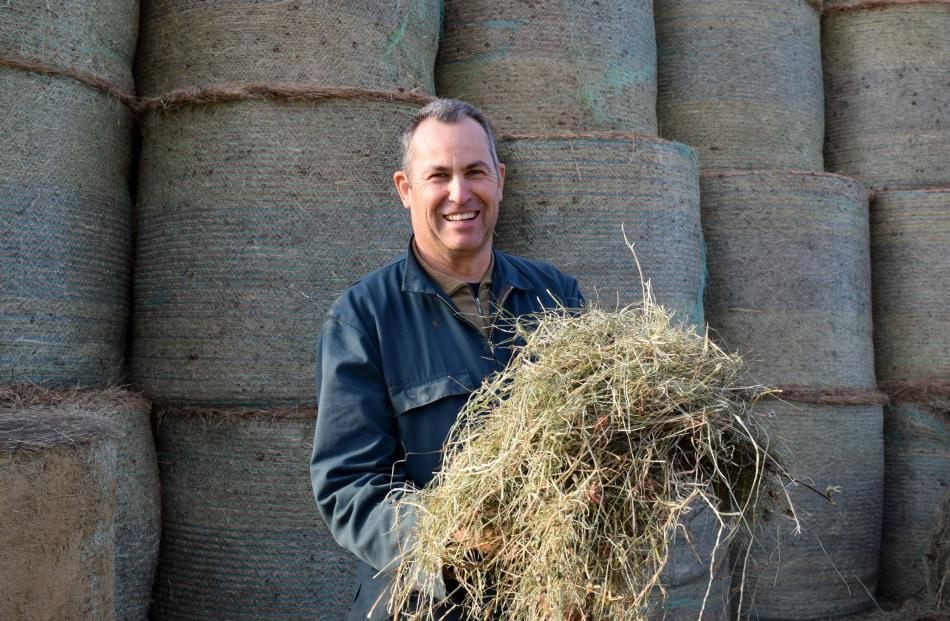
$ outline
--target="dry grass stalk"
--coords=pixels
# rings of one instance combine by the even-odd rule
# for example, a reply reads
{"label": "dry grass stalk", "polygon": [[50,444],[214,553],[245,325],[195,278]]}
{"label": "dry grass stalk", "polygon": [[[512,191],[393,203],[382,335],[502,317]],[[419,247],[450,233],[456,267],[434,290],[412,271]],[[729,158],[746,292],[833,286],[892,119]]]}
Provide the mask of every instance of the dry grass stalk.
{"label": "dry grass stalk", "polygon": [[[739,384],[740,357],[724,352],[705,336],[672,321],[670,313],[655,303],[647,288],[643,303],[613,313],[591,307],[578,314],[554,312],[513,321],[517,335],[524,340],[508,368],[476,389],[463,411],[446,447],[444,467],[430,486],[401,500],[417,507],[416,541],[405,553],[398,571],[391,607],[397,618],[425,619],[439,602],[432,594],[444,567],[451,567],[463,588],[471,617],[528,620],[554,619],[641,620],[662,595],[661,574],[668,559],[671,541],[690,511],[706,505],[719,517],[721,546],[737,526],[746,528],[767,486],[775,485],[781,499],[779,468],[768,453],[767,440],[751,411],[751,403],[771,390]],[[480,533],[480,539],[460,540],[459,533]]]}

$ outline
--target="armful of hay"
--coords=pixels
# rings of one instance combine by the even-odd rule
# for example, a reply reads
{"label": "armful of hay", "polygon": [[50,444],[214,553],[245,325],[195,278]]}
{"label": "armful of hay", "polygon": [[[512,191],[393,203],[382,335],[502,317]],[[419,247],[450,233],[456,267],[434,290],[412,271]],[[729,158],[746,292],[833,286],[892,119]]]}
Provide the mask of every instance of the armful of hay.
{"label": "armful of hay", "polygon": [[[781,485],[764,433],[750,407],[756,399],[772,392],[761,386],[744,386],[739,382],[740,357],[724,352],[704,335],[672,322],[670,314],[647,295],[642,304],[611,313],[591,307],[578,314],[550,312],[517,320],[516,332],[523,341],[510,365],[473,392],[447,442],[443,469],[428,487],[411,498],[418,513],[413,545],[401,558],[390,608],[397,618],[423,619],[440,603],[430,582],[450,566],[464,591],[466,607],[474,617],[531,620],[577,618],[639,620],[662,589],[660,579],[675,531],[688,513],[704,505],[718,517],[722,542],[737,525],[747,523],[768,485]],[[492,538],[492,545],[480,550],[457,539],[458,531]]]}

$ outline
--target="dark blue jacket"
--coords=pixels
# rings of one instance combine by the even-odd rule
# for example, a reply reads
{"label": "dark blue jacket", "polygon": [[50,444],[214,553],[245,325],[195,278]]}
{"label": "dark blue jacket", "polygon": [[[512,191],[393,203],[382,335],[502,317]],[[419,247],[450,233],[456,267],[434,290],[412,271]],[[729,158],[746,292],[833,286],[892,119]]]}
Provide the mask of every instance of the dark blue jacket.
{"label": "dark blue jacket", "polygon": [[[395,568],[401,545],[413,523],[411,511],[396,517],[392,502],[407,489],[424,487],[441,465],[442,447],[462,405],[484,377],[505,367],[510,357],[510,332],[494,327],[490,339],[462,318],[448,296],[431,280],[410,251],[352,285],[330,309],[320,337],[317,354],[318,413],[311,465],[311,478],[317,505],[337,542],[362,560],[351,619],[364,619],[390,583],[387,574]],[[576,280],[545,264],[511,256],[495,250],[492,279],[493,299],[507,313],[518,316],[561,305],[577,309],[583,302]],[[385,619],[386,598],[382,599],[369,619]],[[381,569],[384,573],[378,579],[371,578]]]}

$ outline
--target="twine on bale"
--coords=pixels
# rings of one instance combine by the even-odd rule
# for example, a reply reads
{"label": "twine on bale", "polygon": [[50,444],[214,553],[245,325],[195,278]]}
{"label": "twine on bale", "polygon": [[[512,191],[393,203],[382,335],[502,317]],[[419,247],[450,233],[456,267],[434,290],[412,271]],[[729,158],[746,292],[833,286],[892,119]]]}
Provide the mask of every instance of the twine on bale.
{"label": "twine on bale", "polygon": [[821,405],[882,405],[888,402],[888,395],[883,392],[876,390],[861,389],[842,387],[816,387],[804,385],[777,385],[774,397],[785,401],[793,401]]}
{"label": "twine on bale", "polygon": [[884,381],[879,384],[880,388],[893,399],[923,404],[929,403],[937,399],[950,399],[950,379],[931,379],[929,380],[898,380]]}
{"label": "twine on bale", "polygon": [[831,15],[856,10],[863,10],[888,7],[899,5],[928,4],[950,4],[950,0],[824,0],[824,4],[823,15]]}
{"label": "twine on bale", "polygon": [[114,82],[90,72],[81,70],[77,67],[62,67],[39,60],[14,55],[10,50],[0,51],[0,67],[15,69],[70,79],[100,91],[112,97],[131,109],[135,110],[137,106],[137,99],[134,94],[126,91]]}

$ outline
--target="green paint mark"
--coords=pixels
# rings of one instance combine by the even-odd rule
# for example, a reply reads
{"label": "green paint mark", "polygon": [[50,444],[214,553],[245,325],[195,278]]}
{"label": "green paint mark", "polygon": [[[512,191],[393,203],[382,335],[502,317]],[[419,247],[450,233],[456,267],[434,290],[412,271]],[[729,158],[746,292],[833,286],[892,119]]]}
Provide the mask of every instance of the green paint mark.
{"label": "green paint mark", "polygon": [[528,22],[528,20],[522,19],[496,19],[494,20],[485,20],[477,23],[486,28],[501,29],[509,29],[515,32],[519,32]]}
{"label": "green paint mark", "polygon": [[387,42],[387,46],[383,56],[383,63],[389,65],[391,56],[397,47],[402,45],[403,41],[404,41],[410,17],[408,12],[403,18],[398,29],[391,34]]}

